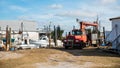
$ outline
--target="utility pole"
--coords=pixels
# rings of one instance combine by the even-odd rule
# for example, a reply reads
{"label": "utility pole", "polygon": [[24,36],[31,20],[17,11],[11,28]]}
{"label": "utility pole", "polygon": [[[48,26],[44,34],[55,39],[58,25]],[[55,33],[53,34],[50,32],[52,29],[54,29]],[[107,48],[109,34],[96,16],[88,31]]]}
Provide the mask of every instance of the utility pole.
{"label": "utility pole", "polygon": [[75,26],[73,26],[73,31],[75,28]]}
{"label": "utility pole", "polygon": [[101,31],[101,21],[99,21],[99,22],[98,25],[99,23],[98,29],[99,27],[99,31]]}
{"label": "utility pole", "polygon": [[2,34],[1,27],[0,25],[1,36],[0,34],[0,39],[2,39]]}
{"label": "utility pole", "polygon": [[67,37],[67,31],[66,33],[66,39]]}
{"label": "utility pole", "polygon": [[21,25],[22,37],[21,35],[23,41],[23,23],[22,21]]}
{"label": "utility pole", "polygon": [[46,28],[47,33],[46,31],[46,36],[48,36],[48,32],[49,34],[48,29],[48,25]]}

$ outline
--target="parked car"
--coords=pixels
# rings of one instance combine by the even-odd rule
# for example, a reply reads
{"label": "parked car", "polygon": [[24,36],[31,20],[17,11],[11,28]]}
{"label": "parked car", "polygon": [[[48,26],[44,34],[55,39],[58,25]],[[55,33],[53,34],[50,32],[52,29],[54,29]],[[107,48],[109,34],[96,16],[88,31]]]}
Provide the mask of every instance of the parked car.
{"label": "parked car", "polygon": [[[48,47],[49,45],[49,40],[47,36],[43,35],[44,36],[41,36],[39,40],[30,40],[30,43],[33,44],[34,44],[38,47]],[[61,40],[57,40],[57,45],[58,47],[62,47],[63,46],[63,42]],[[55,47],[55,44],[53,40],[51,40],[51,46],[54,47]]]}
{"label": "parked car", "polygon": [[[47,36],[43,35],[44,36],[41,36],[39,40],[30,40],[30,43],[33,44],[34,44],[38,47],[48,47],[49,45],[49,40]],[[51,45],[54,46],[55,46],[54,42],[52,41],[51,40]]]}
{"label": "parked car", "polygon": [[57,40],[57,44],[59,45],[56,46],[61,47],[63,46],[63,42],[61,40]]}
{"label": "parked car", "polygon": [[28,41],[28,39],[24,40],[20,42],[22,43],[15,45],[15,48],[20,49],[31,49],[36,48],[38,47],[34,44],[30,44]]}
{"label": "parked car", "polygon": [[37,48],[36,45],[32,44],[23,44],[19,45],[16,45],[16,48],[19,49],[30,49]]}

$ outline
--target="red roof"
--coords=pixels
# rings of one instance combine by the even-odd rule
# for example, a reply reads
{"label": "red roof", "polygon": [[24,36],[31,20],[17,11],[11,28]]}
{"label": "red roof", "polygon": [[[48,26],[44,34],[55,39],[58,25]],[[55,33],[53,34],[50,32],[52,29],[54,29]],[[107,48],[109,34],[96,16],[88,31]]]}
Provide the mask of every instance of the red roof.
{"label": "red roof", "polygon": [[110,18],[110,22],[111,20],[120,19],[120,17],[116,17],[114,18]]}

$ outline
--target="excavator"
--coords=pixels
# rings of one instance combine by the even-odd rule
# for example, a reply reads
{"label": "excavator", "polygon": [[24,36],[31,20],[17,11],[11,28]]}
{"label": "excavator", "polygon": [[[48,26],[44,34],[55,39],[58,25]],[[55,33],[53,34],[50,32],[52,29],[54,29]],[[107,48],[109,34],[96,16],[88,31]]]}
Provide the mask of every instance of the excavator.
{"label": "excavator", "polygon": [[[93,44],[96,45],[96,41],[98,34],[97,35],[98,28],[97,30],[98,26],[98,23],[96,22],[92,22],[94,23],[82,21],[77,23],[81,24],[80,25],[80,29],[73,29],[71,34],[69,31],[69,33],[63,41],[63,45],[65,49],[67,49],[71,47],[72,48],[76,48],[76,47],[81,49],[85,47],[86,47],[86,46],[89,42],[89,45]],[[93,32],[90,32],[89,30],[89,32],[86,30],[87,29],[85,28],[89,26],[93,26],[94,28],[93,27]],[[92,35],[93,38],[91,38]]]}

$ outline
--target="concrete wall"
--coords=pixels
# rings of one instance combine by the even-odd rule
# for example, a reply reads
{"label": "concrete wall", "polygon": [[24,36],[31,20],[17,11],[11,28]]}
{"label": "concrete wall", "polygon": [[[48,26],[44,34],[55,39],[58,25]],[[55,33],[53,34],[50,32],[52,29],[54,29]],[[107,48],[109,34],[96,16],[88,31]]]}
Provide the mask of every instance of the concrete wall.
{"label": "concrete wall", "polygon": [[[23,32],[23,36],[24,38],[28,38],[34,40],[38,40],[39,38],[39,32]],[[11,38],[13,38],[17,40],[18,38],[21,39],[22,35],[20,34],[13,34],[12,33]],[[6,36],[6,32],[4,31],[0,31],[1,34],[4,34],[2,35],[0,35],[0,38],[1,36],[5,38]]]}
{"label": "concrete wall", "polygon": [[40,39],[39,38],[39,33],[37,32],[28,32],[29,36],[29,39],[36,40]]}

